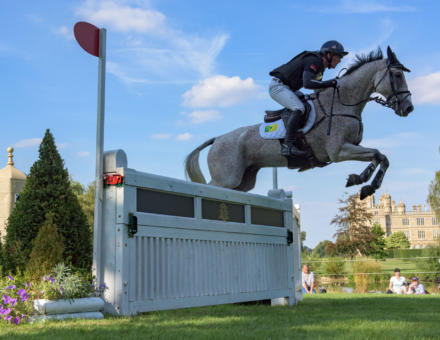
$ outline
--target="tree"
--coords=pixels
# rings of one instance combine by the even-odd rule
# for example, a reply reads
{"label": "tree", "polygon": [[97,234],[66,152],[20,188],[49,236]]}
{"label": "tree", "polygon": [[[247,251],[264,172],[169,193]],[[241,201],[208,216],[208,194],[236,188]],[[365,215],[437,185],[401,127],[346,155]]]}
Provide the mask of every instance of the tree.
{"label": "tree", "polygon": [[37,236],[34,240],[29,262],[26,268],[26,277],[30,279],[34,282],[39,281],[43,275],[49,274],[53,267],[57,264],[63,261],[63,256],[64,246],[62,237],[59,235],[57,226],[53,222],[54,217],[52,213],[48,213],[44,223],[40,229]]}
{"label": "tree", "polygon": [[321,258],[330,255],[327,248],[328,244],[332,243],[332,242],[328,240],[324,240],[324,241],[319,242],[312,251],[311,256],[314,257],[319,257]]}
{"label": "tree", "polygon": [[371,245],[371,250],[369,255],[370,255],[377,259],[385,258],[386,257],[386,253],[385,249],[386,245],[384,236],[385,234],[380,225],[375,223],[371,231],[373,235],[373,238],[370,245]]}
{"label": "tree", "polygon": [[94,213],[95,185],[94,181],[86,187],[79,182],[71,180],[71,183],[74,194],[76,195],[83,211],[86,216],[87,220],[89,226],[91,231],[93,232],[94,220]]}
{"label": "tree", "polygon": [[428,202],[430,206],[434,211],[438,219],[440,219],[440,171],[436,171],[435,177],[431,182],[429,187]]}
{"label": "tree", "polygon": [[408,239],[404,233],[402,232],[395,232],[385,239],[387,249],[406,249],[410,248],[410,243]]}
{"label": "tree", "polygon": [[335,249],[338,253],[346,255],[351,257],[356,256],[369,255],[372,250],[371,244],[375,238],[371,226],[372,214],[368,212],[363,202],[359,199],[358,195],[352,195],[344,199],[340,199],[339,203],[344,205],[339,208],[339,212],[331,222],[337,226],[337,230],[334,236],[336,238]]}
{"label": "tree", "polygon": [[301,251],[302,253],[304,250],[304,244],[303,244],[306,239],[306,233],[305,231],[301,231],[300,233],[300,237]]}
{"label": "tree", "polygon": [[14,272],[19,268],[23,273],[29,259],[32,248],[32,244],[45,220],[48,213],[53,213],[53,223],[58,226],[58,231],[64,240],[64,247],[63,260],[79,268],[90,268],[92,256],[92,247],[90,231],[84,214],[70,184],[68,172],[64,167],[64,163],[56,148],[53,136],[47,129],[39,149],[39,158],[32,166],[29,174],[20,195],[20,199],[11,213],[8,220],[7,231],[5,242],[5,261],[7,269]]}

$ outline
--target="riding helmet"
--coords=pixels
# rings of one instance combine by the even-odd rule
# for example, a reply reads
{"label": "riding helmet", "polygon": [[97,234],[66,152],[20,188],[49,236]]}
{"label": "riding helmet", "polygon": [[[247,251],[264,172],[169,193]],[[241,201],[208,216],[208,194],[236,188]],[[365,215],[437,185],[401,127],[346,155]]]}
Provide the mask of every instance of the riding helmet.
{"label": "riding helmet", "polygon": [[348,52],[343,50],[345,49],[344,48],[342,44],[335,40],[331,40],[324,43],[321,48],[320,51],[321,54],[324,55],[329,52],[333,55],[337,55],[344,56],[348,54]]}

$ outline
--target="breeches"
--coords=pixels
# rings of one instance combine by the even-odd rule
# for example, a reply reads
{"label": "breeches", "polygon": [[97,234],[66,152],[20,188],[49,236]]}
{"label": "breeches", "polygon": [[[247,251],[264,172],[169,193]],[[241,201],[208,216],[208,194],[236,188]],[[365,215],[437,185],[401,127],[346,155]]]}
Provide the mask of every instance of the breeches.
{"label": "breeches", "polygon": [[273,78],[269,86],[269,93],[272,99],[273,99],[282,106],[294,111],[298,110],[304,113],[305,109],[301,101],[289,87],[276,78]]}

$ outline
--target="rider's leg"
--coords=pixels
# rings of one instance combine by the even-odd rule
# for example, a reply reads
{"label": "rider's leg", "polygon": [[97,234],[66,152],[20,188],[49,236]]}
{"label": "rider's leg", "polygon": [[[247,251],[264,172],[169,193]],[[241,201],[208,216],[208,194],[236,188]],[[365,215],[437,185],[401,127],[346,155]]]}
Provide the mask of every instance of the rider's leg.
{"label": "rider's leg", "polygon": [[295,147],[296,137],[296,132],[299,127],[304,111],[304,106],[301,101],[289,87],[275,79],[273,79],[269,87],[269,92],[271,97],[277,102],[283,106],[291,110],[292,112],[286,124],[286,135],[284,143],[282,144],[281,153],[284,156],[305,156],[304,152]]}

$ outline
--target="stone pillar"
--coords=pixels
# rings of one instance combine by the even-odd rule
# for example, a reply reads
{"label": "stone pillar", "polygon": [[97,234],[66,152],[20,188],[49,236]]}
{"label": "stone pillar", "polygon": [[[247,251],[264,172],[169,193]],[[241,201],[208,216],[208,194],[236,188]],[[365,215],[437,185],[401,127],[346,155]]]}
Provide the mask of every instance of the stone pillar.
{"label": "stone pillar", "polygon": [[7,166],[0,170],[0,236],[2,241],[6,233],[6,228],[7,220],[11,212],[14,207],[16,202],[19,198],[19,195],[24,185],[26,178],[26,174],[19,170],[14,167],[13,158],[13,153],[14,149],[10,146],[7,150],[8,154],[8,161]]}

